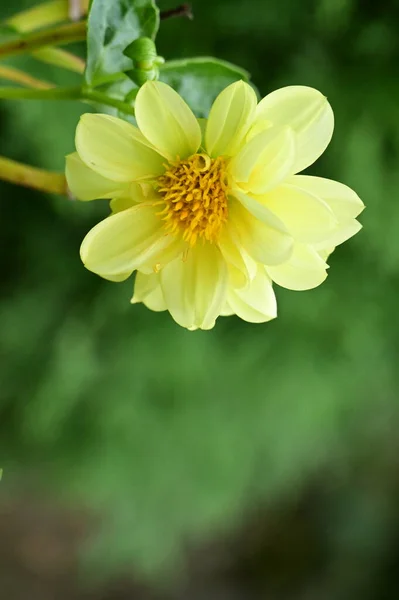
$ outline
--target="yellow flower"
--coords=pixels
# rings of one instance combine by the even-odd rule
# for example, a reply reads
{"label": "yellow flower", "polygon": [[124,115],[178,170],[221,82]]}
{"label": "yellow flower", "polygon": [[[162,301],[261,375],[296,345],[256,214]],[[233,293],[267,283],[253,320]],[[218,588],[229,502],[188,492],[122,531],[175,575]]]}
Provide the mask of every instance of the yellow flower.
{"label": "yellow flower", "polygon": [[313,289],[325,280],[328,266],[325,261],[336,246],[355,234],[362,227],[355,219],[364,207],[357,194],[344,185],[327,179],[296,174],[310,165],[323,153],[331,138],[334,124],[333,112],[326,98],[315,89],[299,86],[286,87],[269,94],[258,105],[255,93],[249,85],[241,81],[228,86],[216,99],[207,120],[198,121],[185,102],[171,87],[159,82],[147,82],[139,89],[135,106],[138,128],[120,119],[102,114],[84,114],[76,131],[76,153],[67,156],[67,178],[71,190],[79,199],[111,198],[111,214],[88,233],[81,246],[81,258],[87,269],[111,281],[123,281],[137,270],[132,303],[141,302],[154,311],[168,310],[177,323],[189,329],[211,329],[219,315],[235,314],[249,322],[264,322],[276,317],[277,311],[272,282],[293,290]]}

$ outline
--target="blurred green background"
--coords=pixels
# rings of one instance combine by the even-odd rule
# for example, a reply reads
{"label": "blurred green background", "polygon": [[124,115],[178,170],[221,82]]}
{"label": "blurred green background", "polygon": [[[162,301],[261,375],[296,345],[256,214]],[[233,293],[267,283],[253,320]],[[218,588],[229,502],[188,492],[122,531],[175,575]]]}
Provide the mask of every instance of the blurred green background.
{"label": "blurred green background", "polygon": [[[158,597],[203,600],[319,599],[328,600],[396,600],[399,596],[396,571],[399,566],[399,369],[399,202],[399,79],[398,2],[362,0],[193,0],[194,21],[178,19],[162,22],[157,44],[159,53],[168,59],[211,54],[249,70],[262,95],[283,85],[300,84],[317,87],[329,98],[336,116],[336,131],[327,152],[308,172],[338,180],[354,188],[366,204],[362,232],[335,252],[326,284],[310,292],[293,292],[277,288],[279,318],[270,324],[252,325],[233,318],[221,318],[211,332],[188,332],[178,327],[166,313],[153,313],[140,305],[130,306],[132,283],[111,284],[86,271],[79,261],[79,245],[86,232],[107,213],[106,202],[78,203],[1,183],[0,424],[0,463],[4,470],[0,491],[0,584],[8,600],[87,597],[88,589],[124,577],[127,592],[110,591],[92,598],[156,598],[129,581],[145,581]],[[45,168],[63,169],[64,155],[71,151],[77,119],[88,108],[73,102],[0,102],[0,153]],[[79,78],[21,56],[11,63],[64,86]],[[0,6],[1,19],[35,3],[30,0]],[[69,523],[80,532],[70,551],[59,542],[70,535]],[[53,562],[56,553],[73,557]],[[173,7],[172,2],[160,2],[160,9]]]}

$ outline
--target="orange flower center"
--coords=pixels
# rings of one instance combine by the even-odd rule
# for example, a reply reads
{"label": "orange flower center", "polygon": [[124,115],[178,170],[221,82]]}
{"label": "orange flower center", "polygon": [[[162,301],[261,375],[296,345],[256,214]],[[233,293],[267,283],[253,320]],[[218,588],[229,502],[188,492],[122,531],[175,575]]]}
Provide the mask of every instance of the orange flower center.
{"label": "orange flower center", "polygon": [[168,233],[174,233],[181,232],[184,240],[193,246],[199,238],[212,242],[216,241],[228,215],[227,192],[227,179],[224,159],[220,157],[213,159],[205,154],[195,154],[190,158],[171,164],[169,168],[158,180],[159,185],[158,190],[162,197],[165,204],[164,209],[159,213],[165,222]]}

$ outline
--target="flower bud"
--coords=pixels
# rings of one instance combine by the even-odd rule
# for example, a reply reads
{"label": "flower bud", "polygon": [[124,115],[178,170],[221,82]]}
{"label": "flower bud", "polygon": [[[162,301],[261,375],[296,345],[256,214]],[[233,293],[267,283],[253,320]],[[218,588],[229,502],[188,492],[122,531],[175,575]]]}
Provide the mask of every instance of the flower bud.
{"label": "flower bud", "polygon": [[135,40],[124,50],[123,54],[132,60],[134,68],[126,72],[126,75],[139,86],[141,86],[147,81],[157,80],[159,76],[159,65],[163,63],[164,59],[157,55],[155,44],[150,38],[144,37]]}

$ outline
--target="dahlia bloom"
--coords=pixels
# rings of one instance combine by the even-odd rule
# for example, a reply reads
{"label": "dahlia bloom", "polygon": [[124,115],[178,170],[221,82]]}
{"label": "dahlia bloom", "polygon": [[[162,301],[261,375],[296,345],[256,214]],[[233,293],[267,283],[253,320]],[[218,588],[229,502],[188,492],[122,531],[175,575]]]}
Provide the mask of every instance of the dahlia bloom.
{"label": "dahlia bloom", "polygon": [[123,281],[137,270],[132,303],[141,302],[154,311],[168,310],[177,323],[191,330],[212,328],[219,315],[236,314],[248,322],[265,322],[277,316],[273,283],[294,290],[307,290],[320,285],[327,277],[327,258],[334,248],[358,232],[361,226],[355,219],[364,207],[356,193],[343,184],[323,178],[297,174],[312,164],[325,150],[332,136],[334,123],[333,112],[326,98],[315,89],[301,86],[286,87],[271,93],[258,103],[254,89],[240,81],[229,86],[216,98],[207,120],[198,120],[184,101],[170,86],[160,82],[147,82],[139,90],[135,105],[137,126],[105,114],[83,114],[76,130],[76,152],[67,157],[67,180],[72,193],[82,200],[110,198],[111,214],[88,233],[81,246],[81,258],[87,269],[111,281]]}

